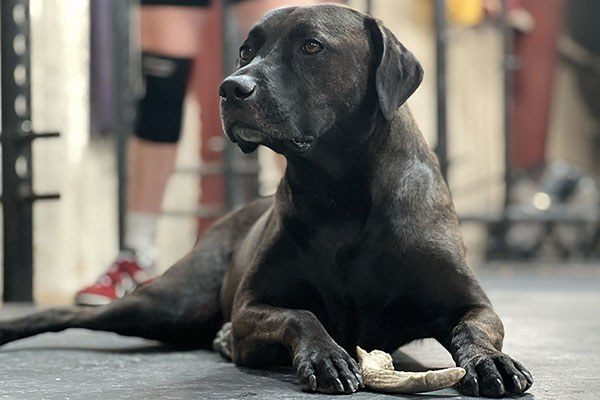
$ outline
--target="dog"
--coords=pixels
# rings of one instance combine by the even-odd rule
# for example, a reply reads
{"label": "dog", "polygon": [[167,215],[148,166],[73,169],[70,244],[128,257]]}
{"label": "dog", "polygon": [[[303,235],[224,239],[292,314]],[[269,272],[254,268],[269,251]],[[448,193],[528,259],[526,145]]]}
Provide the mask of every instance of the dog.
{"label": "dog", "polygon": [[436,338],[451,354],[457,365],[467,370],[457,389],[465,395],[497,396],[522,394],[534,383],[530,373],[521,364],[502,352],[503,325],[465,261],[465,251],[451,197],[439,169],[438,161],[425,142],[405,102],[418,87],[424,74],[419,62],[380,21],[348,8],[332,5],[282,8],[269,13],[253,28],[240,50],[238,68],[220,86],[222,119],[226,135],[246,153],[264,145],[287,157],[287,168],[274,197],[257,200],[217,221],[191,252],[158,279],[109,305],[96,308],[74,307],[56,308],[0,323],[0,344],[41,333],[76,327],[113,332],[179,344],[212,347],[240,366],[260,368],[278,364],[291,364],[296,369],[300,385],[305,390],[326,393],[354,393],[363,383],[356,361],[355,346],[392,352],[408,342],[422,338]]}

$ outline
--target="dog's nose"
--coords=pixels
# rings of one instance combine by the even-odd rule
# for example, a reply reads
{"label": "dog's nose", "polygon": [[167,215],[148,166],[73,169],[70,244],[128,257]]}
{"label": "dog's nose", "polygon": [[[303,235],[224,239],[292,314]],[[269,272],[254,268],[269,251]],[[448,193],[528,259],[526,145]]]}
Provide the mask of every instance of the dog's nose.
{"label": "dog's nose", "polygon": [[224,100],[229,100],[242,101],[252,96],[256,89],[256,85],[251,78],[243,76],[233,76],[225,79],[222,83],[219,90],[220,97]]}

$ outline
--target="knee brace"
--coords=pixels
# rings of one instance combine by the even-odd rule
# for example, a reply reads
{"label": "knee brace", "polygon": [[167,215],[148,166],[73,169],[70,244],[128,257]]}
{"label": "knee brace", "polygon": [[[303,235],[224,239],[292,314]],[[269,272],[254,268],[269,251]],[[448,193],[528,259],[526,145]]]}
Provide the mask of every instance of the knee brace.
{"label": "knee brace", "polygon": [[148,53],[142,53],[142,70],[145,89],[145,95],[137,102],[137,112],[134,132],[137,137],[149,141],[167,143],[175,143],[179,140],[182,121],[183,106],[192,59],[172,57]]}

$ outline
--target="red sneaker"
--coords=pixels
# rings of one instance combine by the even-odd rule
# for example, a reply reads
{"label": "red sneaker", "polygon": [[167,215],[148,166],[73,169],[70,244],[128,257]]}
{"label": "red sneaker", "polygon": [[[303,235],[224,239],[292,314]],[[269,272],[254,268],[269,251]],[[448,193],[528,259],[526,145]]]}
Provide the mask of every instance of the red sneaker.
{"label": "red sneaker", "polygon": [[132,291],[140,285],[147,282],[150,277],[148,271],[140,267],[136,260],[135,254],[130,251],[122,251],[106,273],[99,277],[94,284],[83,289],[78,292],[75,297],[75,303],[79,305],[92,306],[106,305],[117,299],[121,298]]}

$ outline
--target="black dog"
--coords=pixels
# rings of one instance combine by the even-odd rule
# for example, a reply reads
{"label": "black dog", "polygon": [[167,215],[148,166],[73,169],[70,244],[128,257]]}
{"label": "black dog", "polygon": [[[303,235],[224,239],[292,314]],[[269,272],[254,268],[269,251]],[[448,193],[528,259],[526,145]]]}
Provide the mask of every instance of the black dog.
{"label": "black dog", "polygon": [[223,322],[231,321],[219,333],[213,346],[240,366],[263,367],[277,363],[293,363],[303,388],[328,393],[356,391],[362,381],[354,358],[356,345],[390,352],[415,339],[433,337],[443,344],[467,373],[457,388],[464,394],[494,396],[524,393],[533,382],[528,370],[502,352],[503,326],[465,261],[465,254],[453,205],[436,160],[423,139],[405,103],[422,80],[422,69],[415,58],[379,21],[344,7],[328,5],[280,9],[269,14],[253,29],[241,49],[239,69],[221,85],[223,123],[228,136],[248,153],[262,143],[287,157],[288,167],[274,199],[261,199],[221,219],[190,254],[153,283],[106,307],[53,309],[16,320],[0,323],[0,344],[43,332],[80,327],[185,344],[208,345]]}

